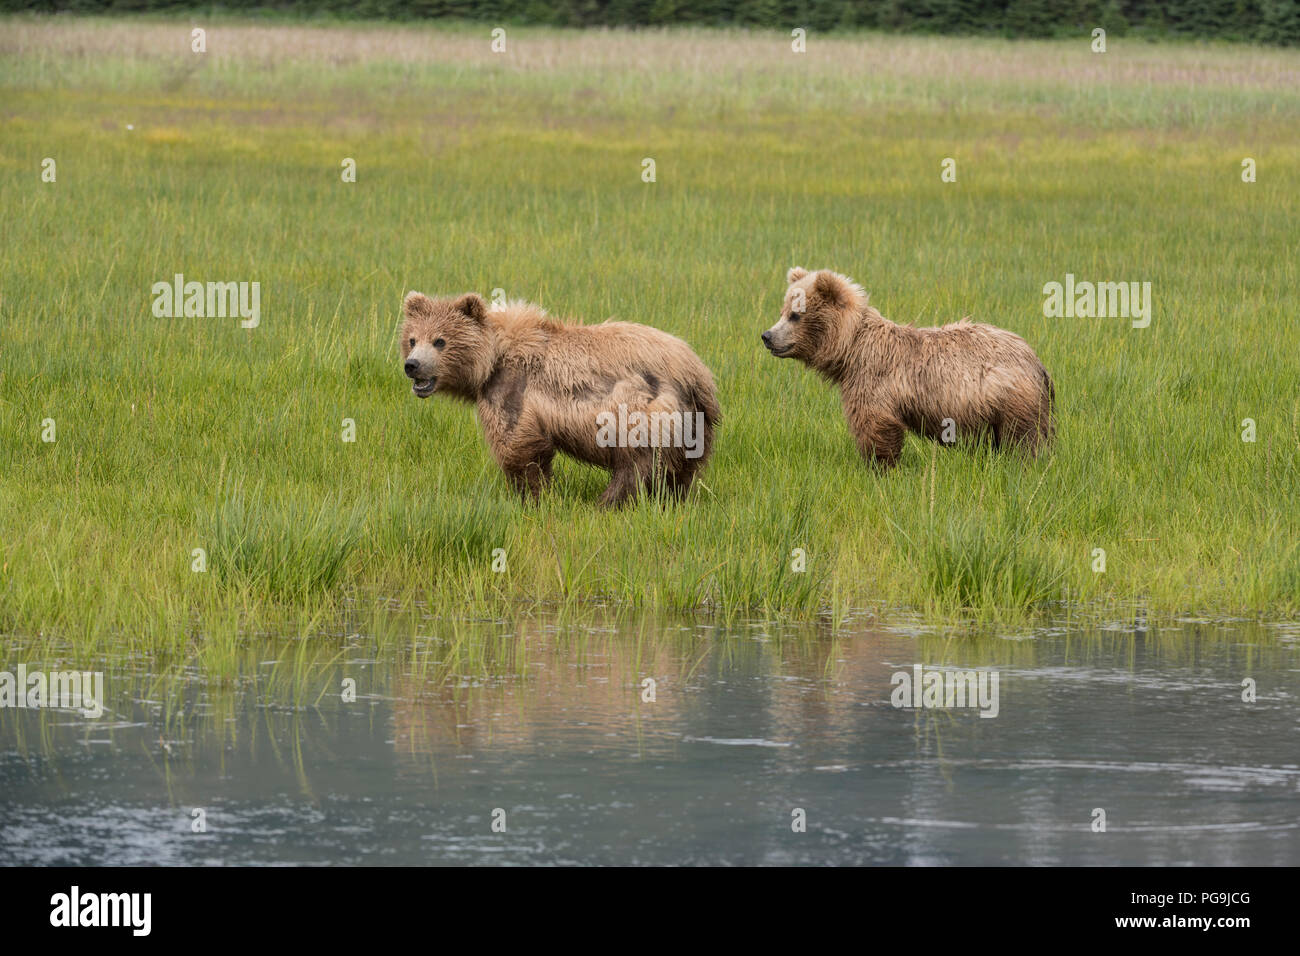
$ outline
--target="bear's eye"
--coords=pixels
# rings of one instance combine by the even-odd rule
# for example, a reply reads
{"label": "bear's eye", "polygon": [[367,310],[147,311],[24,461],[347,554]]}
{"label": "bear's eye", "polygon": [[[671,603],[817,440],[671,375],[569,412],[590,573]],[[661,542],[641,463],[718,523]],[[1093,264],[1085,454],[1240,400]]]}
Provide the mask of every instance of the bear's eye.
{"label": "bear's eye", "polygon": [[433,344],[435,348],[440,350],[444,348],[446,342],[441,338],[435,340]]}
{"label": "bear's eye", "polygon": [[793,322],[797,322],[801,318],[801,314],[792,311],[789,317],[789,321]]}
{"label": "bear's eye", "polygon": [[410,338],[409,341],[409,345],[410,347],[414,347],[416,343],[416,339],[414,338]]}

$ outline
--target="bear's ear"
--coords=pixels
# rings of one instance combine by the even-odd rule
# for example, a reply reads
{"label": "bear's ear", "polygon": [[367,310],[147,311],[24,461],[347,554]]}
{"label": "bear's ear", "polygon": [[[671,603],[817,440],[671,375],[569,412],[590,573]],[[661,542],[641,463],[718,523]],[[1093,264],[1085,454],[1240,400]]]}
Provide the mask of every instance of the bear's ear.
{"label": "bear's ear", "polygon": [[832,272],[822,270],[817,273],[814,283],[814,289],[822,299],[835,306],[844,306],[848,300],[848,291],[842,279]]}
{"label": "bear's ear", "polygon": [[805,277],[808,273],[806,269],[802,267],[796,266],[789,269],[787,276],[787,280],[788,284],[792,284]]}
{"label": "bear's ear", "polygon": [[403,300],[403,314],[409,318],[427,314],[432,310],[432,303],[426,296],[416,291],[409,291]]}
{"label": "bear's ear", "polygon": [[487,314],[487,309],[484,301],[477,293],[468,293],[455,300],[453,304],[454,309],[477,322],[483,322]]}

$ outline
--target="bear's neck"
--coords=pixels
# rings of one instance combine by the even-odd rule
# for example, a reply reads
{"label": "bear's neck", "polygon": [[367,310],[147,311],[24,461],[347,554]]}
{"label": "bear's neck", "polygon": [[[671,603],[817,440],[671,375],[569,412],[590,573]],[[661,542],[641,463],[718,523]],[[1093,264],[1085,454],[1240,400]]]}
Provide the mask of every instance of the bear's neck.
{"label": "bear's neck", "polygon": [[442,392],[450,397],[472,403],[479,401],[487,384],[501,365],[503,348],[500,336],[492,321],[493,316],[489,315],[484,324],[484,333],[472,350],[473,357],[461,371],[456,382],[448,382]]}
{"label": "bear's neck", "polygon": [[845,322],[837,334],[823,346],[816,358],[815,369],[834,384],[844,387],[853,383],[857,378],[877,375],[882,354],[902,328],[885,318],[874,308],[865,304],[860,306],[850,320]]}
{"label": "bear's neck", "polygon": [[485,325],[485,337],[486,347],[476,363],[471,380],[466,387],[467,397],[475,401],[481,398],[486,385],[501,371],[509,366],[526,363],[529,349],[537,346],[537,342],[529,341],[526,334],[521,341],[521,324],[515,314],[489,313]]}

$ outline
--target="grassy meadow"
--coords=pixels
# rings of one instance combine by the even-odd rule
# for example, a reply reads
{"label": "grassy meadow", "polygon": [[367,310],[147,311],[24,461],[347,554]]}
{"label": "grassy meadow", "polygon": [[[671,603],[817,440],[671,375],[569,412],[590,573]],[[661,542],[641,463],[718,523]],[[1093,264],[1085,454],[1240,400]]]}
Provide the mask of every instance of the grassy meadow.
{"label": "grassy meadow", "polygon": [[[155,648],[269,628],[331,629],[342,616],[413,605],[440,617],[517,615],[538,607],[711,611],[726,616],[832,619],[904,609],[937,620],[1121,615],[1291,618],[1300,597],[1300,52],[1227,45],[1157,45],[1114,38],[1101,55],[1088,42],[810,34],[804,55],[782,34],[716,31],[582,32],[509,29],[505,53],[492,53],[486,26],[309,26],[207,21],[207,53],[191,53],[187,18],[0,20],[0,635]],[[413,398],[395,355],[400,302],[408,288],[436,294],[500,289],[569,319],[643,321],[685,338],[715,372],[725,418],[709,470],[685,507],[647,501],[613,514],[593,506],[607,476],[561,457],[554,491],[535,507],[517,502],[490,458],[468,405]],[[899,468],[882,476],[858,459],[833,390],[803,367],[769,358],[758,338],[779,311],[787,267],[833,268],[859,279],[886,317],[928,326],[970,316],[1023,334],[1055,377],[1059,441],[1041,460],[936,448],[910,436]],[[1085,281],[1151,281],[1155,315],[1146,329],[1121,318],[1045,318],[1043,286],[1070,273]],[[151,286],[179,273],[188,280],[261,282],[261,324],[248,330],[235,318],[155,318]],[[956,159],[956,183],[941,182],[943,159]],[[1257,161],[1257,182],[1242,182],[1244,157]],[[356,183],[341,181],[343,159],[356,160]],[[642,181],[643,158],[655,160],[656,182]]]}

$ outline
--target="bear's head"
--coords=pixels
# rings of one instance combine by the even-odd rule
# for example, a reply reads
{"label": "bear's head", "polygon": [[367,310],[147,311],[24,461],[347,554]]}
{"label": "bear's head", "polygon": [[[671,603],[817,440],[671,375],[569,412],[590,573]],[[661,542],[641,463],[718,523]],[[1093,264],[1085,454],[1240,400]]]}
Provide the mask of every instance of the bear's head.
{"label": "bear's head", "polygon": [[412,381],[412,391],[418,398],[426,398],[437,390],[463,398],[473,399],[492,370],[492,340],[487,324],[487,308],[483,299],[473,292],[455,298],[433,299],[412,290],[405,298],[403,305],[404,319],[400,335],[400,351],[405,373]]}
{"label": "bear's head", "polygon": [[787,287],[779,321],[761,335],[763,343],[773,355],[782,358],[796,358],[813,367],[822,367],[831,357],[840,341],[841,333],[852,325],[854,317],[865,302],[865,297],[860,287],[849,279],[826,269],[810,273],[802,267],[792,267],[787,274]]}

